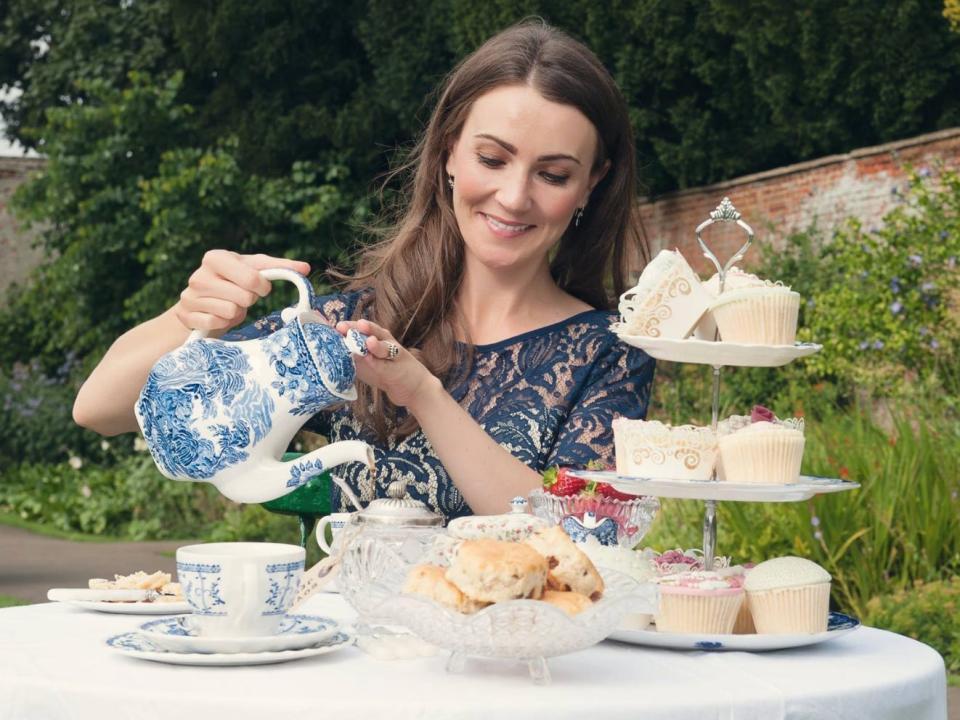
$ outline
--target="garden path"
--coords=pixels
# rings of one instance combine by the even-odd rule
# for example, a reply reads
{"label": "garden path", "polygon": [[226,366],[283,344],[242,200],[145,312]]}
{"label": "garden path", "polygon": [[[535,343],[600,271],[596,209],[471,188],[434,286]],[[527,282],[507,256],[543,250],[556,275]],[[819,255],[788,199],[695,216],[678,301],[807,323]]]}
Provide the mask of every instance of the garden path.
{"label": "garden path", "polygon": [[89,578],[98,577],[112,578],[114,574],[128,574],[137,570],[175,572],[175,560],[172,554],[176,549],[190,541],[127,542],[80,542],[49,537],[18,528],[0,525],[0,595],[7,595],[30,602],[45,602],[47,590],[52,587],[86,587]]}
{"label": "garden path", "polygon": [[[52,538],[9,526],[0,525],[0,595],[8,595],[30,602],[46,602],[46,591],[51,587],[85,587],[90,577],[111,577],[115,573],[127,574],[137,570],[175,572],[175,560],[172,554],[176,548],[190,541],[127,542],[82,542]],[[948,691],[948,720],[960,720],[960,687],[950,687]]]}

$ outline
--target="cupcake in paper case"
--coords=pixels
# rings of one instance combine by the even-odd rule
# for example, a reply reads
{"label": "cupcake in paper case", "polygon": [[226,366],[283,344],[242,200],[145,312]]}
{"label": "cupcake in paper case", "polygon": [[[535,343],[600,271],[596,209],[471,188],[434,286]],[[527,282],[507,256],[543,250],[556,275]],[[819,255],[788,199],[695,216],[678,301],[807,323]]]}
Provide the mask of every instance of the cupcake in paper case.
{"label": "cupcake in paper case", "polygon": [[663,632],[714,634],[731,634],[744,594],[742,575],[724,575],[717,572],[693,571],[660,577],[657,581],[660,592],[660,602],[656,620],[657,630]]}
{"label": "cupcake in paper case", "polygon": [[793,345],[795,341],[800,300],[800,295],[784,286],[748,287],[724,292],[710,304],[709,310],[716,322],[720,335],[724,342],[765,345]]}
{"label": "cupcake in paper case", "polygon": [[699,278],[679,252],[663,250],[645,267],[636,285],[621,295],[619,305],[621,321],[613,326],[614,331],[622,334],[681,339],[687,337],[706,310],[712,299],[703,288]]}
{"label": "cupcake in paper case", "polygon": [[769,410],[761,406],[756,406],[750,416],[732,416],[718,425],[718,480],[740,484],[768,484],[783,485],[795,483],[799,479],[805,442],[804,433],[804,422],[802,418],[779,419]]}
{"label": "cupcake in paper case", "polygon": [[628,476],[685,480],[710,480],[717,455],[717,436],[711,428],[688,425],[676,427],[656,421],[635,420],[626,418],[615,418],[612,423],[614,433],[617,474]]}
{"label": "cupcake in paper case", "polygon": [[[767,287],[776,286],[776,283],[762,279],[755,275],[744,271],[737,266],[733,266],[726,273],[724,285],[724,292],[753,287]],[[694,337],[701,340],[715,341],[717,326],[712,311],[708,310],[701,318],[694,331]],[[711,298],[711,302],[721,295],[719,279],[719,274],[715,274],[701,285]]]}
{"label": "cupcake in paper case", "polygon": [[827,631],[831,577],[829,573],[814,562],[802,558],[789,556],[769,560],[759,564],[748,573],[744,582],[753,621],[759,634],[813,634]]}

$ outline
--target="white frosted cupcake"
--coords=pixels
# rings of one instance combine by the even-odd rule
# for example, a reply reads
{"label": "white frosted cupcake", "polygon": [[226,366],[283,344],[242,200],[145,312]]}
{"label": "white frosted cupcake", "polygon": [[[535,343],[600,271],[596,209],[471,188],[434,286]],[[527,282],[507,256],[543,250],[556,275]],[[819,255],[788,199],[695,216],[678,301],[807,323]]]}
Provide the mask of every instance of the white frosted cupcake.
{"label": "white frosted cupcake", "polygon": [[675,427],[661,422],[615,418],[612,423],[614,433],[617,474],[640,477],[691,480],[710,480],[717,456],[717,436],[711,428],[688,425]]}
{"label": "white frosted cupcake", "polygon": [[[733,266],[726,273],[724,285],[724,292],[751,287],[764,287],[776,285],[772,282],[764,280],[753,274],[744,271],[737,266]],[[709,309],[704,314],[695,328],[694,335],[697,339],[712,341],[716,339],[717,325],[712,313]],[[712,298],[711,302],[721,295],[719,283],[719,274],[715,274],[702,284],[703,288]]]}
{"label": "white frosted cupcake", "polygon": [[621,334],[682,339],[688,336],[706,310],[712,299],[703,288],[699,278],[693,271],[680,253],[676,251],[663,250],[645,267],[636,285],[621,295],[619,305],[621,322],[614,325],[614,330]]}
{"label": "white frosted cupcake", "polygon": [[784,286],[772,285],[760,287],[748,287],[724,292],[712,302],[709,308],[719,329],[720,335],[725,342],[768,345],[792,345],[795,341],[800,299],[800,295]]}
{"label": "white frosted cupcake", "polygon": [[695,571],[660,577],[657,581],[660,589],[660,602],[656,620],[657,630],[664,632],[718,634],[731,634],[744,595],[742,575],[722,575],[716,572]]}
{"label": "white frosted cupcake", "polygon": [[797,482],[800,474],[805,443],[803,419],[793,418],[782,420],[776,418],[771,411],[757,405],[750,416],[732,416],[718,424],[718,480],[741,484],[768,484],[783,485]]}
{"label": "white frosted cupcake", "polygon": [[814,562],[798,557],[782,557],[763,562],[752,568],[743,583],[749,599],[750,610],[758,634],[797,634],[826,632],[827,626],[831,578],[830,574]]}

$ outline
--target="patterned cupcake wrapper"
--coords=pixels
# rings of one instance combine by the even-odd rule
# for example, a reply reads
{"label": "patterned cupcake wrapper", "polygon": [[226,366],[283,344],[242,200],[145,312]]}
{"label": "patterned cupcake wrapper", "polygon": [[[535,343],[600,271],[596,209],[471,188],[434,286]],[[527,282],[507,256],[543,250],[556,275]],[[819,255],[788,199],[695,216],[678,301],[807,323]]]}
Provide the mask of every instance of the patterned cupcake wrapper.
{"label": "patterned cupcake wrapper", "polygon": [[656,618],[657,630],[665,632],[719,634],[731,634],[739,608],[744,598],[743,593],[731,595],[686,595],[661,593],[659,612]]}
{"label": "patterned cupcake wrapper", "polygon": [[805,442],[803,436],[793,432],[775,430],[768,433],[749,433],[745,432],[724,437],[720,443],[720,460],[723,470],[721,480],[733,483],[782,485],[797,482],[800,473]]}
{"label": "patterned cupcake wrapper", "polygon": [[749,596],[745,594],[737,614],[733,629],[733,634],[756,634],[756,628],[753,619],[749,601]]}
{"label": "patterned cupcake wrapper", "polygon": [[789,634],[818,633],[827,631],[827,621],[829,609],[830,582],[805,586],[752,592],[748,593],[750,608],[758,634]]}
{"label": "patterned cupcake wrapper", "polygon": [[773,345],[792,345],[795,341],[800,297],[791,293],[764,293],[747,299],[729,301],[712,309],[712,313],[720,332],[721,340],[728,342]]}

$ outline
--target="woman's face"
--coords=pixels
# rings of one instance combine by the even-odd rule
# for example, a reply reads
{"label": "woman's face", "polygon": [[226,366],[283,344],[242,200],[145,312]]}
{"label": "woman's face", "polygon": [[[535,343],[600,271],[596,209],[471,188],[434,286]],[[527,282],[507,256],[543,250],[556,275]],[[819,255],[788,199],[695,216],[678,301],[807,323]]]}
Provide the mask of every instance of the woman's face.
{"label": "woman's face", "polygon": [[503,86],[485,93],[474,102],[460,134],[450,150],[446,166],[447,173],[454,178],[453,203],[455,214],[464,241],[469,267],[471,259],[495,270],[533,268],[545,262],[549,251],[570,225],[575,209],[586,205],[590,192],[607,168],[591,175],[598,139],[593,125],[577,108],[548,101],[529,86]]}

